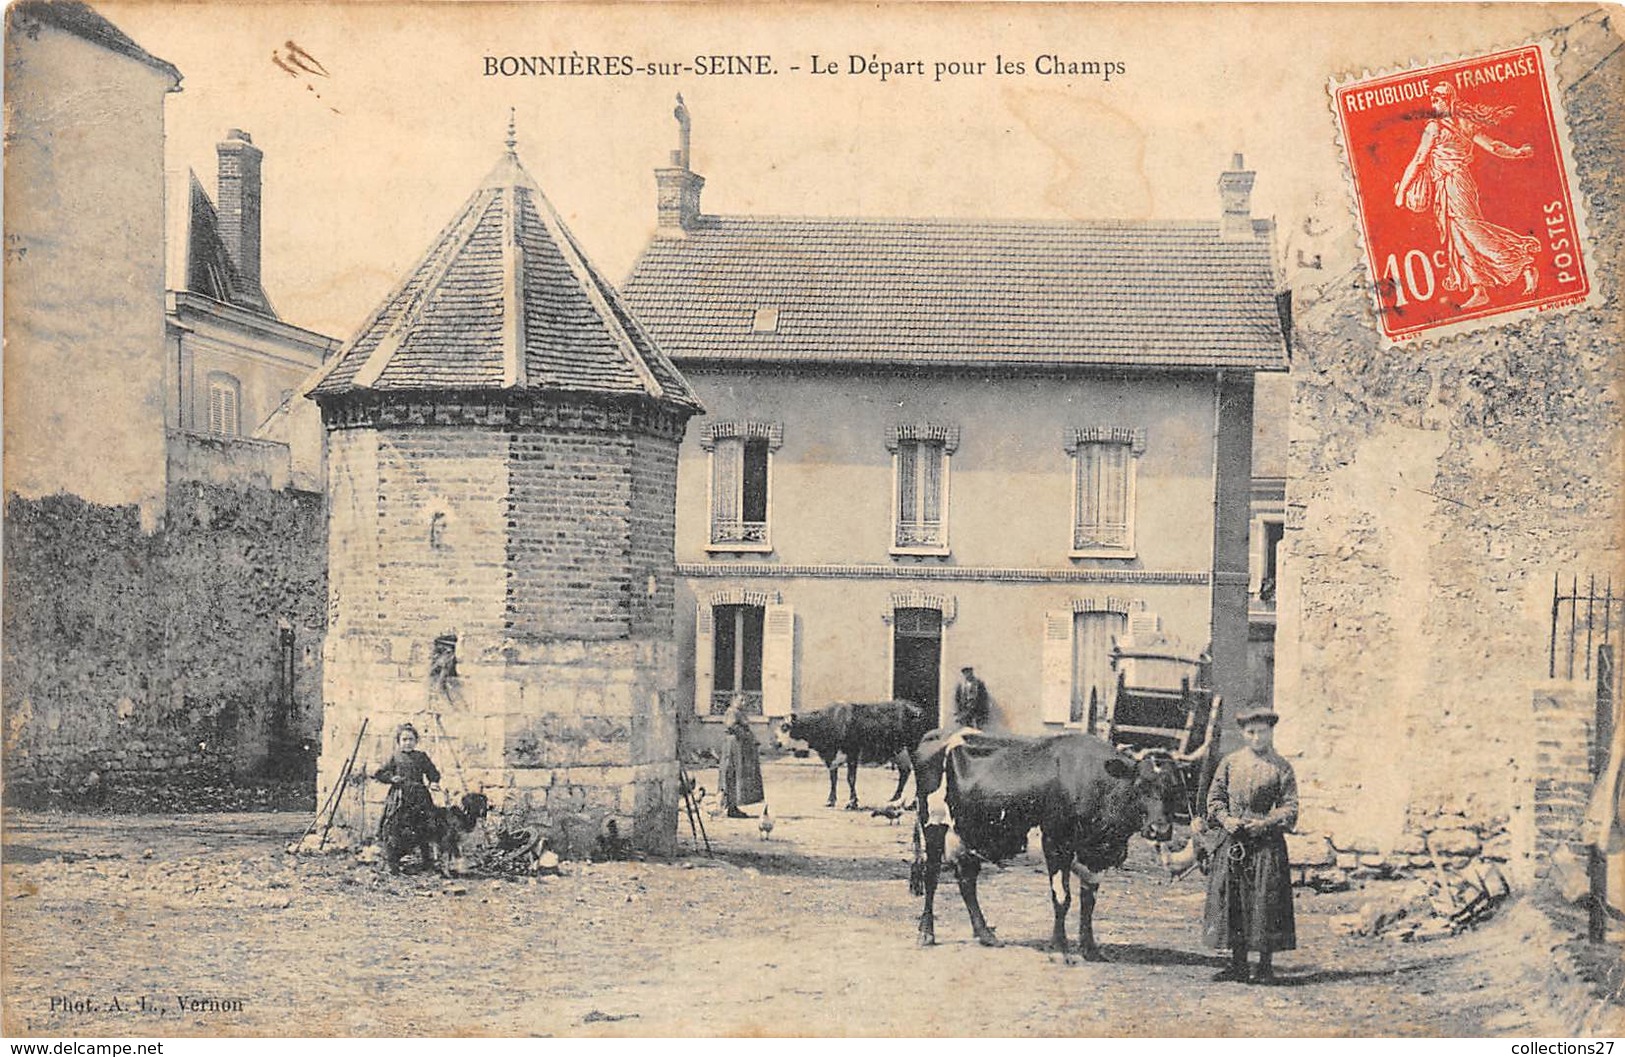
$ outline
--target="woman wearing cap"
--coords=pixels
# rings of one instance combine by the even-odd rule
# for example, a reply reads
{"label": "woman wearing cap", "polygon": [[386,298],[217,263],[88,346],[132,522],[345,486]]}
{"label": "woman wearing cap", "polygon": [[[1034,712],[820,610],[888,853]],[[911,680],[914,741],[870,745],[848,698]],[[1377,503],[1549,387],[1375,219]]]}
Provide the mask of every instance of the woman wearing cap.
{"label": "woman wearing cap", "polygon": [[1253,705],[1236,716],[1246,747],[1227,755],[1218,765],[1208,792],[1207,811],[1212,823],[1222,828],[1225,835],[1216,852],[1208,889],[1204,919],[1204,942],[1211,947],[1231,950],[1231,964],[1214,979],[1248,982],[1248,950],[1259,951],[1259,961],[1251,982],[1273,982],[1272,952],[1296,948],[1290,873],[1284,834],[1296,823],[1298,812],[1297,782],[1291,765],[1273,750],[1273,729],[1279,717],[1266,706]]}

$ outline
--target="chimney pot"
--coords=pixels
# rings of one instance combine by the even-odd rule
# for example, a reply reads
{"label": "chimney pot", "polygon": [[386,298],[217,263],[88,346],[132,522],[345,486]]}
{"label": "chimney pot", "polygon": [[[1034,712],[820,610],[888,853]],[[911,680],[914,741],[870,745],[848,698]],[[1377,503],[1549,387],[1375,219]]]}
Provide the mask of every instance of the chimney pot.
{"label": "chimney pot", "polygon": [[1246,170],[1242,153],[1236,151],[1233,155],[1231,169],[1222,173],[1218,181],[1222,210],[1220,234],[1223,240],[1244,240],[1257,238],[1251,213],[1251,193],[1256,175],[1254,171]]}

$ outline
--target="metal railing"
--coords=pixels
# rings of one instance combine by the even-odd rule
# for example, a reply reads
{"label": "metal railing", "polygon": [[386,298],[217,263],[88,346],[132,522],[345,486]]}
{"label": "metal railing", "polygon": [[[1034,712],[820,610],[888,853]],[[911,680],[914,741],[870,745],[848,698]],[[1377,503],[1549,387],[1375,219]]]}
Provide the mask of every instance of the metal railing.
{"label": "metal railing", "polygon": [[896,538],[896,547],[938,547],[943,545],[945,539],[944,524],[940,519],[935,521],[901,521],[897,523]]}
{"label": "metal railing", "polygon": [[710,715],[724,715],[736,701],[740,704],[742,713],[746,715],[761,715],[763,711],[763,693],[759,691],[714,690],[712,694],[710,708]]}
{"label": "metal railing", "polygon": [[[1611,643],[1614,627],[1625,621],[1625,614],[1616,620],[1615,607],[1625,607],[1625,594],[1615,596],[1612,591],[1611,576],[1605,580],[1603,593],[1597,592],[1596,576],[1589,576],[1586,588],[1582,592],[1577,575],[1571,577],[1570,589],[1566,594],[1561,590],[1560,574],[1554,574],[1548,657],[1548,678],[1556,678],[1560,670],[1565,671],[1565,678],[1574,679],[1578,668],[1582,678],[1590,679],[1593,671],[1592,664],[1597,646]],[[1581,663],[1577,666],[1577,655]]]}
{"label": "metal railing", "polygon": [[762,544],[766,542],[768,526],[766,521],[747,521],[735,519],[713,519],[711,531],[711,543],[715,545],[736,543],[747,544]]}

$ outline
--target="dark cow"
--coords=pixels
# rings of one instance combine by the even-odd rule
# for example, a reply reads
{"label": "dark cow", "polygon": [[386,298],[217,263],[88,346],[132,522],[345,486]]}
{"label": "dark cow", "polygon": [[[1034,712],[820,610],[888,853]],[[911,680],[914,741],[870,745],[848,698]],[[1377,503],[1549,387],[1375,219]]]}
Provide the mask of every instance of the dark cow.
{"label": "dark cow", "polygon": [[1064,921],[1071,903],[1070,873],[1076,868],[1079,879],[1079,933],[1081,953],[1089,960],[1103,960],[1094,938],[1092,920],[1098,884],[1094,873],[1124,862],[1129,838],[1137,832],[1156,843],[1170,839],[1173,813],[1184,804],[1185,787],[1176,764],[1164,754],[1148,754],[1138,759],[1123,755],[1101,739],[1081,733],[1034,739],[940,730],[921,743],[915,758],[919,817],[911,889],[925,898],[918,931],[920,946],[934,945],[934,895],[942,863],[952,864],[977,940],[986,947],[1000,945],[979,906],[975,889],[981,862],[1001,862],[1024,851],[1030,830],[1040,828],[1054,912],[1053,947],[1071,962]]}
{"label": "dark cow", "polygon": [[801,715],[793,714],[777,726],[777,744],[788,750],[792,741],[803,741],[822,759],[829,771],[830,791],[826,806],[835,806],[839,757],[846,759],[850,798],[845,808],[856,811],[859,806],[855,783],[858,764],[875,764],[894,761],[899,769],[898,784],[891,801],[899,800],[912,769],[911,755],[933,723],[922,708],[908,701],[895,700],[877,703],[838,703],[818,711]]}

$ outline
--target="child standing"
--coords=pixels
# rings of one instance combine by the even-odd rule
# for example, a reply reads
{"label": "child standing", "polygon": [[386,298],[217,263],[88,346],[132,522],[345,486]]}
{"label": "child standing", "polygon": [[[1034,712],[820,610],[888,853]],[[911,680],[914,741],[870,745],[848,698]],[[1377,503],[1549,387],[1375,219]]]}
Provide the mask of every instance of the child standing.
{"label": "child standing", "polygon": [[440,773],[427,754],[417,749],[419,738],[416,728],[411,723],[403,723],[396,730],[394,755],[372,775],[375,779],[391,786],[379,825],[379,837],[390,869],[398,872],[400,855],[414,845],[419,846],[426,868],[433,863],[433,857],[428,848],[428,836],[433,830],[434,804],[430,789],[440,781]]}

